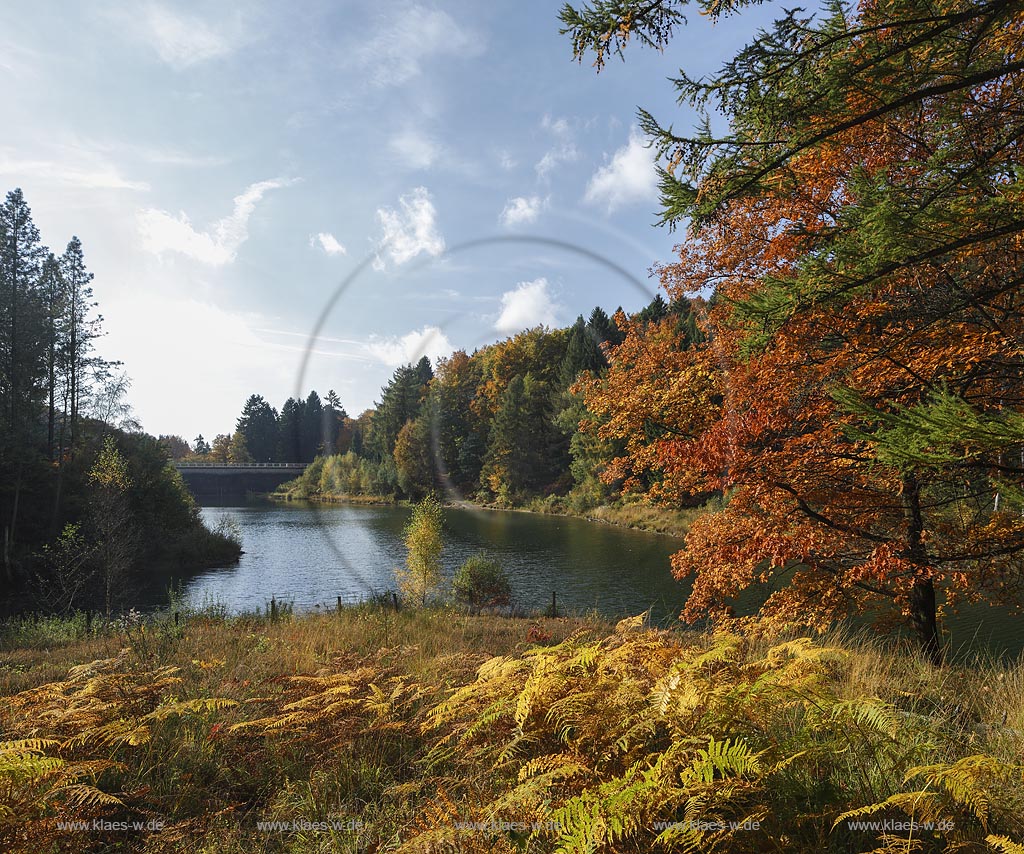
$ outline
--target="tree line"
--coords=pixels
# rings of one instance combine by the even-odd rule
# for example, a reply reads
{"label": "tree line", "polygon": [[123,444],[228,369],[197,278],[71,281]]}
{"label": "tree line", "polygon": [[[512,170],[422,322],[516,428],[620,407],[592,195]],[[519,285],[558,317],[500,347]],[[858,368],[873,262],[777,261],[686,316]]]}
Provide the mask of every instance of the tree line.
{"label": "tree line", "polygon": [[261,395],[253,394],[246,401],[232,433],[217,434],[210,443],[200,433],[191,444],[178,435],[161,435],[159,439],[172,459],[236,464],[253,463],[309,463],[319,456],[332,453],[351,444],[353,424],[333,388],[323,400],[315,390],[304,399],[288,398],[279,412]]}
{"label": "tree line", "polygon": [[157,562],[177,566],[226,561],[238,556],[237,545],[204,529],[191,497],[169,463],[163,446],[139,430],[124,399],[128,381],[119,363],[101,358],[94,347],[103,330],[81,241],[73,235],[59,255],[44,244],[21,189],[13,189],[0,205],[0,539],[0,607],[23,607],[28,603],[57,611],[89,605],[111,608],[130,600],[131,575]]}
{"label": "tree line", "polygon": [[611,318],[600,306],[565,329],[532,328],[469,354],[460,349],[433,366],[427,356],[396,368],[374,407],[351,419],[332,391],[323,405],[315,391],[304,401],[289,399],[279,415],[259,394],[249,397],[232,433],[219,435],[211,448],[200,436],[191,447],[177,437],[164,437],[181,458],[228,462],[309,462],[298,487],[307,496],[372,495],[417,500],[434,492],[458,494],[511,507],[541,497],[566,498],[579,510],[603,502],[619,490],[600,480],[599,473],[613,461],[617,447],[580,431],[580,422],[589,416],[577,384],[581,377],[601,376],[608,368],[608,352],[624,341],[620,325],[668,322],[686,338],[699,335],[688,298],[668,303],[658,294],[647,307],[629,317],[620,308]]}

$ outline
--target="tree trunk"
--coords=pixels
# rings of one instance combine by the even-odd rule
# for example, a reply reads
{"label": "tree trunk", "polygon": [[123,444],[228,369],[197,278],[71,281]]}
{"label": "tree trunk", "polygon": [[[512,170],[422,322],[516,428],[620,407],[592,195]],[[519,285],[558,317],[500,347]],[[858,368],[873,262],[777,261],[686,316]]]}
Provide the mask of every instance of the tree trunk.
{"label": "tree trunk", "polygon": [[13,550],[15,545],[22,481],[23,462],[19,461],[16,475],[12,509],[9,524],[5,527],[4,536],[4,560],[5,570],[8,582],[13,582]]}
{"label": "tree trunk", "polygon": [[[916,579],[911,589],[909,599],[912,621],[923,651],[933,664],[940,666],[945,662],[937,620],[936,592],[932,578],[926,577]],[[923,536],[923,520],[920,497],[920,485],[914,475],[908,475],[904,477],[902,494],[908,526],[905,556],[917,567],[923,570],[930,567],[927,549]]]}
{"label": "tree trunk", "polygon": [[924,653],[934,665],[941,666],[945,661],[937,621],[936,593],[932,580],[928,579],[914,583],[910,595],[910,601],[913,624]]}

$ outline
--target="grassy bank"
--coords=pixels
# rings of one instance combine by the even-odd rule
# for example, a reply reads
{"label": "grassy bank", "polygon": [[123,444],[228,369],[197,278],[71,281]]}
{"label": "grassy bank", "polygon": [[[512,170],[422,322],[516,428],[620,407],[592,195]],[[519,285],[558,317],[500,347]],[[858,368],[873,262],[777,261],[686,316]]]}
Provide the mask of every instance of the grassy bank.
{"label": "grassy bank", "polygon": [[[584,508],[577,507],[567,497],[549,496],[545,498],[534,498],[522,505],[509,506],[476,501],[458,501],[457,505],[487,509],[567,516],[649,532],[678,537],[684,537],[694,519],[709,510],[709,506],[675,509],[639,502],[633,503],[623,502]],[[273,501],[306,501],[329,504],[374,505],[409,504],[392,496],[357,494],[310,493],[296,482],[290,482],[280,490],[267,496]]]}
{"label": "grassy bank", "polygon": [[328,494],[318,493],[310,494],[301,488],[285,484],[286,488],[266,495],[270,500],[287,502],[294,501],[306,501],[315,503],[334,504],[368,505],[373,506],[400,504],[394,496],[388,496],[368,494]]}
{"label": "grassy bank", "polygon": [[696,518],[714,508],[717,504],[710,504],[697,507],[676,509],[659,506],[644,502],[618,502],[586,508],[578,508],[568,499],[554,496],[542,499],[538,498],[527,503],[522,509],[532,512],[570,516],[643,531],[683,538]]}
{"label": "grassy bank", "polygon": [[[911,653],[837,635],[817,639],[674,633],[584,620],[471,617],[449,610],[394,611],[362,605],[335,613],[278,618],[195,615],[177,624],[170,618],[88,632],[83,625],[7,626],[0,638],[0,849],[14,851],[387,851],[677,851],[949,851],[1018,850],[1000,839],[1023,839],[1024,668],[981,662],[937,671]],[[928,830],[908,830],[910,821],[934,823]],[[61,829],[66,821],[87,822],[83,830]]]}

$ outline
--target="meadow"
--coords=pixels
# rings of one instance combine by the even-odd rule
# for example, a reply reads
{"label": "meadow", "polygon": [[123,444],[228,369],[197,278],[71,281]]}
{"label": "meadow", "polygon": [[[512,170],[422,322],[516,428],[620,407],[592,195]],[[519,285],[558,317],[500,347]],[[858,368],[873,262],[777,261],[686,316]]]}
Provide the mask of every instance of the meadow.
{"label": "meadow", "polygon": [[518,619],[493,615],[471,616],[446,606],[398,610],[371,602],[327,613],[230,615],[216,611],[87,623],[83,617],[6,623],[0,639],[0,851],[270,852],[383,851],[549,852],[719,851],[723,852],[1024,851],[1024,666],[974,659],[936,668],[911,648],[848,633],[771,636],[755,621],[712,633],[648,628],[641,617],[614,624],[588,617]]}

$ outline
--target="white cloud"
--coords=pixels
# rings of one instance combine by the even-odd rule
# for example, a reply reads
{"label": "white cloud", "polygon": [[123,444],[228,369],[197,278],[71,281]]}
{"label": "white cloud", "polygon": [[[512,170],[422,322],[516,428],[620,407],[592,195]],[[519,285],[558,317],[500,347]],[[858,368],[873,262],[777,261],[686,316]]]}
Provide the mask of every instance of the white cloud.
{"label": "white cloud", "polygon": [[238,250],[248,237],[248,222],[257,204],[268,190],[294,185],[295,180],[273,179],[252,184],[241,194],[235,197],[232,213],[216,222],[206,231],[197,231],[184,211],[175,216],[166,211],[152,208],[137,212],[137,222],[144,249],[155,254],[167,251],[177,252],[212,266],[221,266],[234,261]]}
{"label": "white cloud", "polygon": [[517,162],[507,150],[503,150],[498,153],[499,163],[503,170],[509,171],[515,168],[517,164]]}
{"label": "white cloud", "polygon": [[553,119],[548,114],[542,118],[541,126],[555,137],[555,145],[545,153],[535,166],[538,177],[543,180],[547,180],[550,174],[559,164],[575,161],[580,156],[575,144],[573,133],[568,121],[564,118]]}
{"label": "white cloud", "polygon": [[[418,187],[399,199],[399,210],[379,207],[377,217],[383,230],[379,250],[387,253],[395,264],[404,264],[423,252],[433,256],[441,254],[445,248],[445,241],[436,224],[436,211],[426,187]],[[379,253],[373,267],[379,270],[384,268],[384,262]]]}
{"label": "white cloud", "polygon": [[132,150],[145,161],[158,165],[190,167],[210,167],[223,166],[230,162],[230,158],[222,155],[209,155],[195,154],[169,149],[138,147]]}
{"label": "white cloud", "polygon": [[504,293],[501,298],[502,309],[494,327],[501,334],[512,334],[541,324],[552,327],[557,325],[557,314],[559,306],[555,303],[549,291],[549,285],[546,278],[541,277],[533,281],[519,283],[515,289]]}
{"label": "white cloud", "polygon": [[463,28],[446,12],[417,5],[412,5],[398,13],[381,19],[376,35],[362,43],[354,52],[354,56],[368,78],[377,86],[392,86],[405,84],[422,74],[425,65],[431,60],[443,56],[463,57],[479,55],[483,49],[483,41],[479,34]]}
{"label": "white cloud", "polygon": [[58,158],[20,159],[9,149],[0,149],[0,175],[17,176],[18,180],[33,178],[41,181],[90,190],[104,189],[147,190],[150,186],[144,182],[132,181],[123,177],[115,166],[104,158],[86,150],[63,149]]}
{"label": "white cloud", "polygon": [[224,31],[218,32],[200,18],[174,11],[156,3],[150,3],[144,12],[142,18],[143,34],[152,45],[161,59],[173,67],[180,70],[195,64],[229,54],[235,49],[235,38]]}
{"label": "white cloud", "polygon": [[433,165],[442,154],[442,149],[435,141],[418,129],[408,128],[392,137],[389,141],[389,148],[402,162],[407,167],[413,169],[427,169]]}
{"label": "white cloud", "polygon": [[586,202],[597,205],[603,205],[609,214],[617,208],[630,204],[657,199],[658,183],[653,150],[647,146],[635,127],[631,130],[628,143],[616,151],[610,161],[596,171],[588,184],[584,198]]}
{"label": "white cloud", "polygon": [[420,330],[414,330],[403,336],[379,337],[373,336],[365,346],[368,352],[386,365],[392,367],[415,362],[425,355],[435,363],[439,358],[449,356],[455,349],[444,333],[438,327],[426,325]]}
{"label": "white cloud", "polygon": [[314,247],[318,244],[325,253],[329,255],[343,255],[347,254],[347,249],[330,232],[320,232],[315,235],[311,235],[310,240],[310,246]]}
{"label": "white cloud", "polygon": [[507,226],[513,226],[532,223],[536,221],[541,211],[547,204],[547,199],[541,199],[538,195],[527,197],[515,197],[508,201],[500,216],[500,221]]}

